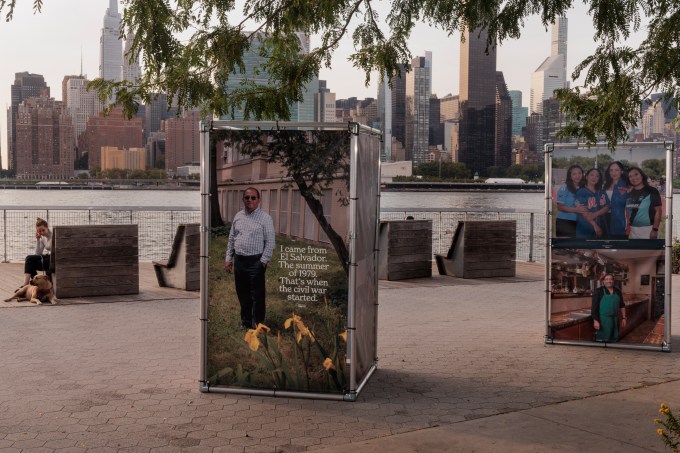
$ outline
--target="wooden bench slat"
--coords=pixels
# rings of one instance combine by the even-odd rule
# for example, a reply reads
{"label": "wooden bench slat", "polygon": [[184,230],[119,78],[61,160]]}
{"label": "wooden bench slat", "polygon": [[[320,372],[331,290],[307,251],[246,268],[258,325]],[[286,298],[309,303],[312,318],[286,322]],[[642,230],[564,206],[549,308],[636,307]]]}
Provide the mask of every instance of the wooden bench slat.
{"label": "wooden bench slat", "polygon": [[502,220],[490,221],[459,221],[451,245],[446,256],[440,255],[435,256],[438,271],[442,275],[452,275],[464,278],[481,278],[514,276],[516,268],[515,264],[516,252],[516,220]]}
{"label": "wooden bench slat", "polygon": [[81,238],[60,238],[58,240],[58,246],[62,249],[70,249],[74,248],[87,249],[91,249],[117,247],[128,247],[136,250],[138,247],[138,237],[105,237],[95,238],[91,237]]}
{"label": "wooden bench slat", "polygon": [[57,279],[59,283],[63,287],[74,287],[83,288],[103,286],[117,286],[115,285],[128,286],[138,284],[138,279],[133,275],[77,275],[70,277],[64,277],[58,276]]}
{"label": "wooden bench slat", "polygon": [[138,262],[133,264],[120,266],[111,266],[109,265],[99,266],[95,268],[91,267],[69,267],[61,268],[58,273],[60,281],[62,282],[69,278],[77,277],[78,278],[91,278],[95,280],[104,276],[117,278],[119,276],[132,278],[134,273],[139,271],[139,267]]}
{"label": "wooden bench slat", "polygon": [[78,258],[89,255],[90,256],[95,256],[101,259],[105,258],[126,257],[138,257],[138,247],[120,246],[112,246],[105,248],[75,248],[62,250],[61,248],[58,253],[63,261],[66,261],[72,258]]}
{"label": "wooden bench slat", "polygon": [[383,221],[380,225],[380,234],[379,279],[396,280],[423,277],[431,277],[432,269],[432,220],[405,220],[403,221]]}
{"label": "wooden bench slat", "polygon": [[51,263],[55,293],[58,297],[80,297],[139,293],[138,225],[79,225],[75,226],[54,226]]}
{"label": "wooden bench slat", "polygon": [[[92,269],[102,265],[102,257],[89,254],[85,254],[80,256],[60,257],[59,260],[63,267],[68,268],[87,268]],[[125,265],[128,266],[138,264],[138,256],[135,254],[126,256],[117,255],[106,257],[106,264],[113,266]]]}

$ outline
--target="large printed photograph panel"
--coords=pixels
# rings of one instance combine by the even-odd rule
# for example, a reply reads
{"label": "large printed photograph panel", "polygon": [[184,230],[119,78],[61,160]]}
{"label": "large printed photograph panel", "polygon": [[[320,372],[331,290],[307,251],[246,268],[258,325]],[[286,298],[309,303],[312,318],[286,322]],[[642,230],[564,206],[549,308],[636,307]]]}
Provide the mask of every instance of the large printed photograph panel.
{"label": "large printed photograph panel", "polygon": [[207,364],[208,385],[259,389],[325,393],[345,393],[349,387],[347,361],[347,314],[348,292],[347,242],[348,232],[349,133],[344,131],[225,131],[211,138],[217,151],[220,210],[227,228],[212,228],[209,248]]}
{"label": "large printed photograph panel", "polygon": [[620,145],[614,152],[606,147],[579,148],[575,147],[555,147],[552,158],[552,179],[551,184],[553,207],[552,237],[558,240],[553,245],[564,246],[559,242],[567,239],[584,241],[620,240],[650,241],[662,247],[665,230],[666,153],[662,143],[651,144]]}
{"label": "large printed photograph panel", "polygon": [[664,340],[665,306],[665,275],[663,250],[573,249],[552,248],[550,288],[551,292],[550,335],[553,340],[566,340],[662,346]]}

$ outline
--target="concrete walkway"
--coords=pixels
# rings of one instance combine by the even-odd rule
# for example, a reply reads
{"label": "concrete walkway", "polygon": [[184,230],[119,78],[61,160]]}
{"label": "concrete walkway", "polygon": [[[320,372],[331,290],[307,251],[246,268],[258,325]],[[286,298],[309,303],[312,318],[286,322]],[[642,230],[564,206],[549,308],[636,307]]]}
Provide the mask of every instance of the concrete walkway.
{"label": "concrete walkway", "polygon": [[[0,451],[82,452],[171,451],[222,452],[378,451],[403,452],[477,451],[530,452],[557,451],[665,451],[653,421],[662,400],[680,412],[680,336],[673,336],[673,353],[544,345],[543,267],[522,264],[515,279],[466,280],[444,277],[403,282],[381,282],[379,326],[379,368],[355,403],[198,393],[199,338],[198,295],[176,290],[153,291],[152,284],[143,285],[140,297],[101,303],[96,299],[54,306],[0,305]],[[10,292],[22,270],[18,264],[1,264],[0,291]],[[154,272],[143,265],[141,273]],[[679,328],[675,315],[673,332]]]}

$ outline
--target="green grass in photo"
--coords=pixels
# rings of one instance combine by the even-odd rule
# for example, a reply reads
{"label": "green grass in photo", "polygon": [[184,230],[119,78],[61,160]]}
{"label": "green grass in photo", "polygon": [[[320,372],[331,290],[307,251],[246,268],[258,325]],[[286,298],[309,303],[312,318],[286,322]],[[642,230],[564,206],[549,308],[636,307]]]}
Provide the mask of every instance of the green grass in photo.
{"label": "green grass in photo", "polygon": [[[220,385],[305,391],[345,391],[346,324],[348,280],[333,248],[277,235],[275,251],[266,271],[266,313],[264,325],[257,329],[245,329],[241,326],[240,307],[236,294],[233,274],[226,274],[224,262],[228,233],[227,228],[213,230],[209,248],[208,293],[208,378],[210,385]],[[308,245],[314,248],[324,248],[328,269],[316,271],[317,279],[327,282],[325,294],[318,296],[316,302],[288,301],[288,294],[279,291],[282,278],[289,277],[290,270],[281,268],[280,259],[282,248],[306,249]]]}

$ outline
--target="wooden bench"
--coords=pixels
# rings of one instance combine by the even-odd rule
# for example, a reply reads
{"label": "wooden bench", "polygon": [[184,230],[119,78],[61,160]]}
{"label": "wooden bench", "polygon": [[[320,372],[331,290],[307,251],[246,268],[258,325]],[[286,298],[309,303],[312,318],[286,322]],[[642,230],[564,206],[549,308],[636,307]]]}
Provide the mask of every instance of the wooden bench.
{"label": "wooden bench", "polygon": [[180,224],[177,228],[169,258],[167,260],[153,261],[153,264],[159,286],[164,287],[172,287],[192,291],[200,289],[200,269],[199,265],[200,257],[200,224]]}
{"label": "wooden bench", "polygon": [[432,276],[432,220],[394,220],[380,222],[379,243],[379,279],[388,280],[399,280]]}
{"label": "wooden bench", "polygon": [[88,225],[84,226],[54,226],[53,233],[51,259],[50,265],[55,293],[58,298],[132,294],[139,294],[138,225]]}
{"label": "wooden bench", "polygon": [[516,270],[516,220],[506,221],[460,221],[453,236],[452,243],[447,255],[434,255],[439,274],[467,278],[508,277],[515,276]]}

